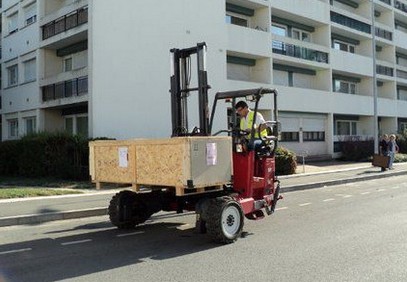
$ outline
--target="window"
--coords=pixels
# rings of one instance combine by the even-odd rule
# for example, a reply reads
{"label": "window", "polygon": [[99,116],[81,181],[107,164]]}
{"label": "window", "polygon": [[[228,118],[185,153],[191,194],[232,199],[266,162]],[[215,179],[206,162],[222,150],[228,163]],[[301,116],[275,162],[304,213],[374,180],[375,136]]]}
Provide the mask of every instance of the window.
{"label": "window", "polygon": [[356,84],[357,83],[342,80],[334,79],[333,82],[333,91],[336,92],[351,94],[356,94],[357,89]]}
{"label": "window", "polygon": [[403,89],[399,88],[397,90],[397,96],[398,100],[402,100],[407,101],[407,89]]}
{"label": "window", "polygon": [[25,7],[24,11],[25,17],[25,24],[26,26],[34,23],[37,21],[37,6],[35,2]]}
{"label": "window", "polygon": [[304,133],[303,131],[303,141],[325,141],[325,132],[321,131],[308,131],[310,132],[305,131]]}
{"label": "window", "polygon": [[407,131],[407,122],[402,122],[399,124],[400,132],[402,134]]}
{"label": "window", "polygon": [[24,82],[36,81],[36,60],[35,58],[24,62],[23,64],[24,68]]}
{"label": "window", "polygon": [[81,135],[87,137],[88,135],[88,116],[83,114],[82,115],[78,115],[68,116],[65,117],[65,131],[73,135]]}
{"label": "window", "polygon": [[8,87],[14,86],[18,84],[18,65],[16,64],[7,68],[8,80]]}
{"label": "window", "polygon": [[73,127],[73,117],[66,117],[65,120],[65,131],[71,134],[74,134]]}
{"label": "window", "polygon": [[225,19],[227,24],[232,24],[245,27],[249,27],[249,22],[250,18],[246,16],[239,14],[228,12],[226,13],[226,17]]}
{"label": "window", "polygon": [[18,13],[14,13],[16,14],[10,15],[7,19],[8,29],[8,33],[11,34],[17,31],[18,29]]}
{"label": "window", "polygon": [[357,135],[357,122],[355,121],[337,121],[336,124],[336,135]]}
{"label": "window", "polygon": [[10,119],[12,120],[8,120],[8,134],[10,139],[13,139],[18,137],[18,119]]}
{"label": "window", "polygon": [[36,117],[27,117],[29,118],[25,118],[25,133],[28,135],[36,132]]}
{"label": "window", "polygon": [[63,61],[63,68],[64,72],[72,71],[73,67],[72,69],[72,57],[67,57],[69,58],[65,58]]}
{"label": "window", "polygon": [[282,25],[274,24],[273,22],[271,29],[272,34],[274,34],[280,36],[286,37],[287,35],[287,27],[286,27]]}
{"label": "window", "polygon": [[344,51],[346,52],[355,53],[355,45],[354,45],[337,40],[333,40],[332,48],[338,50]]}
{"label": "window", "polygon": [[299,141],[299,132],[282,132],[281,135],[281,141],[286,142],[294,142]]}
{"label": "window", "polygon": [[311,37],[310,33],[296,29],[292,29],[291,33],[291,37],[295,39],[307,42],[310,42],[311,38]]}

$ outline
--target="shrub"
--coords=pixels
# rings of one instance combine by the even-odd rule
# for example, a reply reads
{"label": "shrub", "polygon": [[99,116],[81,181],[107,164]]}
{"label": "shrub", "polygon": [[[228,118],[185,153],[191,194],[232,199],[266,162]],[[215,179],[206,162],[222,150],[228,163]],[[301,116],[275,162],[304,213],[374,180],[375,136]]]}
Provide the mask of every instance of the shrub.
{"label": "shrub", "polygon": [[276,175],[287,175],[294,174],[296,170],[297,166],[297,161],[296,156],[294,153],[283,147],[278,147],[276,150],[275,154],[276,164]]}
{"label": "shrub", "polygon": [[407,153],[407,130],[405,130],[402,134],[398,134],[397,137],[396,141],[399,147],[399,152],[402,153]]}
{"label": "shrub", "polygon": [[405,154],[397,153],[399,154],[395,154],[395,156],[394,163],[407,162],[407,154]]}
{"label": "shrub", "polygon": [[15,175],[27,177],[54,177],[64,179],[74,179],[76,180],[89,178],[88,167],[89,152],[87,139],[79,136],[74,136],[63,133],[43,133],[28,135],[19,140],[0,142],[0,175],[14,176]]}
{"label": "shrub", "polygon": [[365,161],[369,159],[374,153],[374,140],[372,139],[360,140],[359,138],[351,137],[344,140],[346,141],[341,142],[342,148],[342,155],[341,159],[347,161]]}

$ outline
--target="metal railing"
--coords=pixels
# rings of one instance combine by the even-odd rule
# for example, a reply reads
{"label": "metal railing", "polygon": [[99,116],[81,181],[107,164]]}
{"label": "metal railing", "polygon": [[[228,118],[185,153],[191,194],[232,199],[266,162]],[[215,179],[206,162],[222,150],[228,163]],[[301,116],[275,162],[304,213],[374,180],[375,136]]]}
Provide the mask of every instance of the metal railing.
{"label": "metal railing", "polygon": [[389,5],[391,5],[391,0],[378,0]]}
{"label": "metal railing", "polygon": [[359,31],[371,34],[371,27],[370,25],[354,19],[347,17],[337,13],[331,11],[331,21]]}
{"label": "metal railing", "polygon": [[61,17],[42,26],[42,39],[44,40],[71,29],[75,27],[79,26],[88,22],[88,7],[84,7]]}
{"label": "metal railing", "polygon": [[396,75],[398,78],[407,79],[407,72],[405,71],[400,70],[396,70]]}
{"label": "metal railing", "polygon": [[273,40],[272,43],[272,49],[273,53],[294,57],[311,61],[319,62],[324,63],[328,63],[328,53],[323,52],[291,44],[288,44],[284,42]]}
{"label": "metal railing", "polygon": [[42,87],[42,98],[43,102],[71,97],[84,95],[88,93],[88,77],[86,76],[54,84],[48,85]]}
{"label": "metal railing", "polygon": [[375,35],[382,38],[392,41],[392,36],[393,38],[392,34],[393,36],[392,32],[379,28],[376,27],[375,30]]}
{"label": "metal railing", "polygon": [[401,2],[396,0],[394,3],[394,7],[397,9],[407,13],[407,5]]}
{"label": "metal railing", "polygon": [[394,72],[393,68],[380,65],[376,65],[376,73],[379,74],[393,77],[394,76]]}

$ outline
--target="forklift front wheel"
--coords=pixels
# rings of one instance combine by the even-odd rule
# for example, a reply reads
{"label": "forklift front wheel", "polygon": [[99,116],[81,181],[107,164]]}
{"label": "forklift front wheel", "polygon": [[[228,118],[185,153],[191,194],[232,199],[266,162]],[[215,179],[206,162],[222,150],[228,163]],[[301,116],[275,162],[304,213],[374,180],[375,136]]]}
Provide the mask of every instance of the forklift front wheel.
{"label": "forklift front wheel", "polygon": [[244,219],[243,212],[241,207],[239,203],[230,197],[217,197],[219,198],[212,199],[208,208],[207,231],[214,241],[220,243],[231,243],[235,241],[241,235],[243,227]]}

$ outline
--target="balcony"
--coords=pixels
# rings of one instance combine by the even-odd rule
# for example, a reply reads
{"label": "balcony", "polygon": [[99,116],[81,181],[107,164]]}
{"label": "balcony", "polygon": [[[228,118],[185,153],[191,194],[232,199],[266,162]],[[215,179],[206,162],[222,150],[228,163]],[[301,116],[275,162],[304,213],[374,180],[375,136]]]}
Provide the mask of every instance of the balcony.
{"label": "balcony", "polygon": [[376,27],[375,30],[375,35],[381,38],[391,41],[393,40],[393,36],[392,32],[388,31],[387,30]]}
{"label": "balcony", "polygon": [[42,28],[42,40],[45,40],[56,35],[74,28],[84,24],[88,22],[88,7],[84,7],[61,17],[46,24]]}
{"label": "balcony", "polygon": [[301,59],[322,63],[328,63],[328,53],[307,48],[291,44],[286,43],[281,41],[273,40],[272,43],[272,49],[273,53]]}
{"label": "balcony", "polygon": [[[270,56],[269,44],[271,37],[270,33],[264,32],[257,30],[238,26],[229,24],[227,27],[228,31],[228,50],[237,52],[242,53],[252,54],[260,56],[266,57]],[[251,43],[256,42],[256,45]]]}
{"label": "balcony", "polygon": [[363,56],[356,54],[338,50],[332,49],[331,52],[331,65],[334,70],[340,71],[344,73],[352,74],[356,74],[362,76],[366,76],[368,77],[373,75],[373,62],[371,57]]}
{"label": "balcony", "polygon": [[56,100],[67,98],[84,95],[88,93],[88,77],[86,76],[54,84],[47,85],[42,88],[42,98],[43,102],[51,101]]}
{"label": "balcony", "polygon": [[331,21],[333,22],[347,27],[364,33],[370,34],[371,32],[371,27],[370,25],[365,23],[340,14],[335,12],[331,11]]}
{"label": "balcony", "polygon": [[407,13],[407,4],[405,4],[399,1],[395,0],[394,3],[394,7],[399,10],[403,12]]}
{"label": "balcony", "polygon": [[382,75],[393,77],[394,75],[394,70],[393,68],[381,65],[376,65],[376,73]]}
{"label": "balcony", "polygon": [[379,0],[379,1],[389,5],[391,5],[391,0]]}

